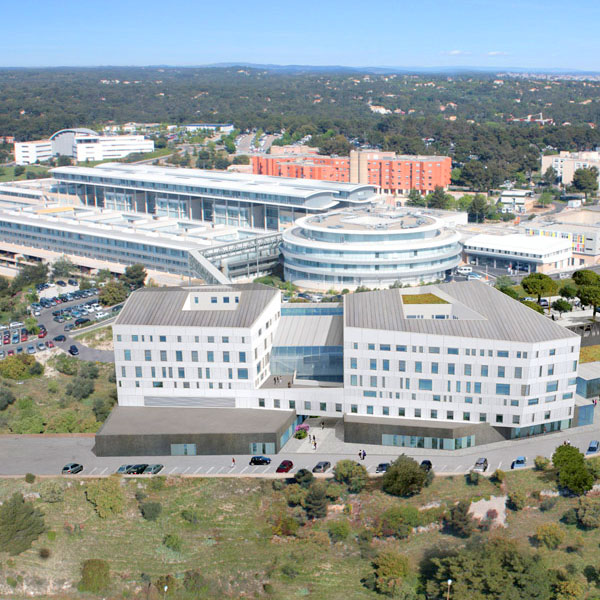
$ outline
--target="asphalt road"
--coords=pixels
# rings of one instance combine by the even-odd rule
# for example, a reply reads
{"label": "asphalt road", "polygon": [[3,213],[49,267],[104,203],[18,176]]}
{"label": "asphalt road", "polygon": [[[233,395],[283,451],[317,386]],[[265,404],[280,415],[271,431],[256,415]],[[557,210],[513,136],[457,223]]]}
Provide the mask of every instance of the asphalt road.
{"label": "asphalt road", "polygon": [[[285,446],[281,453],[272,457],[272,464],[264,466],[249,466],[250,455],[235,455],[235,467],[231,467],[232,455],[192,456],[98,457],[93,454],[94,438],[85,436],[35,435],[2,435],[0,439],[0,476],[21,476],[28,472],[38,475],[58,475],[67,462],[77,462],[84,465],[84,471],[79,476],[102,476],[111,474],[122,464],[149,463],[160,463],[165,465],[162,475],[208,476],[275,476],[275,469],[283,459],[289,459],[295,464],[292,473],[301,468],[312,469],[318,461],[329,461],[333,466],[339,460],[346,458],[357,460],[357,455],[352,444],[352,452],[341,453],[299,452],[288,452]],[[550,457],[556,448],[566,440],[585,453],[591,439],[600,439],[600,423],[575,429],[522,440],[515,440],[460,450],[447,451],[377,446],[365,447],[367,454],[364,464],[370,474],[374,474],[378,464],[392,460],[403,453],[420,461],[426,458],[432,461],[436,473],[440,475],[467,474],[479,457],[487,457],[489,464],[487,476],[497,469],[510,470],[512,461],[518,456],[526,456],[528,466],[533,466],[533,459],[538,455]],[[314,431],[319,439],[319,429]]]}

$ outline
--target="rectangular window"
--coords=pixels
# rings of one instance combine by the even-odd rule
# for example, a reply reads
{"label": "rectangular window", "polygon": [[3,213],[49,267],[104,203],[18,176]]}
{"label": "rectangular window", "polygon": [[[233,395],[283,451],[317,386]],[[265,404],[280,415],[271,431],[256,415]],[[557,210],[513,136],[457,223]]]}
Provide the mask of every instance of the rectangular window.
{"label": "rectangular window", "polygon": [[399,366],[398,370],[401,372],[405,372],[406,370],[406,361],[402,360],[400,361],[399,362]]}
{"label": "rectangular window", "polygon": [[382,351],[389,351],[391,350],[391,346],[388,344],[380,344],[379,348],[381,352]]}
{"label": "rectangular window", "polygon": [[459,353],[458,348],[447,348],[447,354],[452,355],[458,355]]}
{"label": "rectangular window", "polygon": [[166,342],[166,336],[162,335],[160,335],[159,338],[159,342]]}
{"label": "rectangular window", "polygon": [[485,422],[487,421],[487,417],[486,413],[479,413],[479,421],[481,422]]}
{"label": "rectangular window", "polygon": [[375,359],[370,359],[370,370],[376,370],[377,368],[377,360]]}
{"label": "rectangular window", "polygon": [[224,351],[223,354],[223,362],[228,363],[230,362],[230,352],[228,351]]}
{"label": "rectangular window", "polygon": [[132,335],[131,337],[131,341],[134,342],[138,342],[138,335]]}
{"label": "rectangular window", "polygon": [[296,408],[296,401],[294,400],[289,400],[289,408],[293,410]]}
{"label": "rectangular window", "polygon": [[377,397],[377,393],[376,391],[366,390],[364,391],[363,392],[363,396],[366,397],[370,397],[374,398]]}
{"label": "rectangular window", "polygon": [[207,354],[207,362],[214,362],[214,351],[208,351]]}
{"label": "rectangular window", "polygon": [[470,421],[470,412],[463,412],[463,420],[466,421]]}
{"label": "rectangular window", "polygon": [[217,304],[217,297],[211,297],[211,304]]}
{"label": "rectangular window", "polygon": [[429,353],[438,354],[440,353],[440,348],[438,347],[429,347]]}
{"label": "rectangular window", "polygon": [[499,350],[501,351],[497,351],[497,356],[503,358],[508,358],[509,356],[509,352],[505,350]]}
{"label": "rectangular window", "polygon": [[446,418],[449,420],[454,420],[454,411],[450,411],[449,409],[446,414]]}
{"label": "rectangular window", "polygon": [[377,387],[377,376],[370,376],[370,387]]}
{"label": "rectangular window", "polygon": [[139,378],[143,377],[142,376],[142,367],[140,366],[136,366],[135,369],[135,376]]}
{"label": "rectangular window", "polygon": [[422,366],[422,362],[420,361],[416,361],[415,364],[415,372],[418,373],[422,373],[423,371]]}
{"label": "rectangular window", "polygon": [[424,391],[431,391],[432,389],[432,380],[430,379],[419,379],[419,390]]}
{"label": "rectangular window", "polygon": [[512,423],[515,424],[520,424],[520,415],[513,415],[512,418]]}
{"label": "rectangular window", "polygon": [[131,350],[127,349],[125,349],[124,352],[124,360],[129,361],[131,361]]}
{"label": "rectangular window", "polygon": [[151,352],[152,351],[147,349],[145,350],[144,351],[144,360],[148,362],[152,360]]}
{"label": "rectangular window", "polygon": [[549,354],[551,356],[555,356],[556,353],[556,349],[550,349]]}
{"label": "rectangular window", "polygon": [[197,377],[200,379],[202,379],[202,369],[203,368],[199,367],[197,369]]}
{"label": "rectangular window", "polygon": [[229,337],[227,336],[223,336],[222,339],[222,343],[225,344],[229,343]]}
{"label": "rectangular window", "polygon": [[546,392],[556,392],[558,389],[558,381],[556,380],[554,381],[550,381],[546,383]]}
{"label": "rectangular window", "polygon": [[538,405],[539,403],[539,399],[537,398],[531,398],[529,399],[528,400],[528,405],[530,406],[534,405]]}
{"label": "rectangular window", "polygon": [[358,385],[357,380],[357,375],[351,375],[350,378],[350,385],[352,386],[356,386]]}
{"label": "rectangular window", "polygon": [[350,358],[350,368],[353,369],[357,369],[357,358]]}
{"label": "rectangular window", "polygon": [[211,375],[210,368],[205,368],[205,375],[206,379],[210,379]]}
{"label": "rectangular window", "polygon": [[432,374],[438,374],[439,372],[439,363],[435,362],[431,364],[431,370]]}
{"label": "rectangular window", "polygon": [[519,379],[523,378],[522,377],[522,367],[515,367],[514,372],[514,378]]}
{"label": "rectangular window", "polygon": [[574,372],[577,371],[578,361],[576,360],[574,360],[572,364],[572,368],[570,369]]}
{"label": "rectangular window", "polygon": [[547,371],[547,375],[550,376],[554,375],[554,365],[552,364],[550,365],[548,365]]}
{"label": "rectangular window", "polygon": [[198,351],[191,351],[191,358],[192,362],[198,362]]}
{"label": "rectangular window", "polygon": [[487,377],[489,372],[488,365],[481,365],[481,376],[483,377]]}
{"label": "rectangular window", "polygon": [[496,395],[506,395],[506,396],[510,395],[510,384],[505,384],[497,383],[496,386]]}
{"label": "rectangular window", "polygon": [[464,367],[464,375],[467,376],[471,376],[472,374],[472,365],[470,364],[465,364]]}
{"label": "rectangular window", "polygon": [[481,393],[481,383],[479,382],[475,382],[474,385],[474,393],[479,394]]}
{"label": "rectangular window", "polygon": [[237,375],[238,379],[243,380],[247,380],[248,378],[248,369],[246,368],[238,368],[237,373]]}
{"label": "rectangular window", "polygon": [[472,404],[473,402],[473,398],[468,396],[466,397],[465,398],[465,403],[467,403]]}
{"label": "rectangular window", "polygon": [[178,370],[178,377],[181,379],[185,378],[185,368],[181,367],[179,367]]}
{"label": "rectangular window", "polygon": [[116,337],[118,342],[120,342],[122,338],[121,339],[121,334],[117,334],[117,336]]}
{"label": "rectangular window", "polygon": [[239,354],[239,362],[241,363],[245,363],[246,361],[246,352],[240,351]]}
{"label": "rectangular window", "polygon": [[505,376],[505,367],[503,366],[499,366],[497,376],[500,378],[504,378]]}
{"label": "rectangular window", "polygon": [[568,399],[572,399],[573,397],[573,392],[569,392],[562,395],[562,399],[564,400]]}
{"label": "rectangular window", "polygon": [[382,359],[382,370],[387,371],[391,370],[390,369],[389,361],[388,359],[384,359],[383,361]]}
{"label": "rectangular window", "polygon": [[153,381],[153,388],[163,388],[163,382],[161,381]]}
{"label": "rectangular window", "polygon": [[430,414],[430,418],[433,419],[437,419],[438,417],[438,411],[435,409],[431,409]]}
{"label": "rectangular window", "polygon": [[371,405],[367,405],[367,414],[369,415],[373,415],[373,406]]}
{"label": "rectangular window", "polygon": [[263,398],[259,398],[258,401],[259,407],[264,408],[265,406],[265,399]]}
{"label": "rectangular window", "polygon": [[450,363],[446,366],[448,366],[448,374],[450,375],[454,375],[455,373],[455,365],[454,363]]}
{"label": "rectangular window", "polygon": [[215,336],[208,336],[208,343],[214,343],[215,338],[213,337]]}
{"label": "rectangular window", "polygon": [[351,413],[353,414],[357,414],[358,412],[358,406],[356,404],[352,404],[351,407]]}
{"label": "rectangular window", "polygon": [[[121,368],[121,375],[122,377],[126,377],[126,368],[127,367],[123,366]],[[137,367],[136,368],[137,370]]]}
{"label": "rectangular window", "polygon": [[375,344],[371,343],[369,343],[368,346],[368,350],[375,350]]}
{"label": "rectangular window", "polygon": [[417,418],[421,418],[422,412],[420,408],[415,408],[414,411],[414,417]]}
{"label": "rectangular window", "polygon": [[382,409],[382,415],[385,416],[389,416],[389,407],[387,406],[383,406]]}
{"label": "rectangular window", "polygon": [[166,362],[167,360],[167,351],[165,350],[160,350],[160,359],[161,361]]}
{"label": "rectangular window", "polygon": [[496,414],[496,423],[503,423],[503,415],[499,414]]}
{"label": "rectangular window", "polygon": [[398,410],[398,416],[403,417],[405,417],[405,408],[401,407],[399,407]]}
{"label": "rectangular window", "polygon": [[396,351],[399,352],[406,352],[407,350],[407,346],[405,345],[396,345]]}
{"label": "rectangular window", "polygon": [[178,349],[175,353],[177,362],[182,362],[183,360],[183,351],[179,350]]}
{"label": "rectangular window", "polygon": [[338,412],[342,413],[342,404],[340,403],[336,403],[335,406],[335,411]]}

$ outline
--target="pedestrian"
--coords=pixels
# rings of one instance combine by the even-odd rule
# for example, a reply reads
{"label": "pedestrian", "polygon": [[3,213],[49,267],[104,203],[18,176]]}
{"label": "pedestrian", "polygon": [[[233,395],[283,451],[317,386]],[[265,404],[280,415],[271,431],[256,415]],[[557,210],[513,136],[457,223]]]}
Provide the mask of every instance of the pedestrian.
{"label": "pedestrian", "polygon": [[277,378],[275,375],[273,378],[273,384],[275,385],[277,382]]}
{"label": "pedestrian", "polygon": [[324,430],[325,424],[323,419],[321,422],[321,429]]}
{"label": "pedestrian", "polygon": [[314,447],[315,452],[317,449],[317,443],[315,440]]}
{"label": "pedestrian", "polygon": [[235,457],[232,457],[231,466],[231,468],[234,468],[236,465]]}
{"label": "pedestrian", "polygon": [[359,460],[362,460],[362,450],[359,450],[358,454],[359,458]]}
{"label": "pedestrian", "polygon": [[362,456],[362,460],[364,461],[366,457],[366,453],[363,449]]}

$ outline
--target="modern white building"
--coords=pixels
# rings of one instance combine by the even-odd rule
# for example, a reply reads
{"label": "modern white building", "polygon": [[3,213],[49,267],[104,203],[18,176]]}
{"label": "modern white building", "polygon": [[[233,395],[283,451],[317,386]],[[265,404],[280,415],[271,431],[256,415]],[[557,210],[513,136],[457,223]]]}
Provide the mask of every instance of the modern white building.
{"label": "modern white building", "polygon": [[498,205],[503,213],[507,213],[522,214],[526,213],[526,201],[531,198],[532,192],[528,190],[506,190],[501,192],[501,194],[498,200]]}
{"label": "modern white building", "polygon": [[302,288],[319,290],[340,289],[353,290],[360,286],[373,287],[387,287],[395,283],[412,284],[426,283],[444,279],[447,274],[460,263],[461,250],[459,233],[442,219],[417,209],[397,209],[365,207],[334,211],[324,215],[310,216],[297,220],[294,226],[283,231],[284,279]]}
{"label": "modern white building", "polygon": [[90,129],[80,128],[59,130],[47,140],[28,142],[15,142],[15,160],[18,165],[26,165],[44,161],[56,156],[69,156],[78,162],[97,161],[122,158],[134,153],[146,153],[154,151],[154,142],[140,135],[103,136]]}
{"label": "modern white building", "polygon": [[[291,411],[300,418],[312,415],[343,419],[346,441],[397,446],[455,449],[560,430],[576,425],[575,393],[580,341],[579,336],[493,288],[477,281],[347,294],[342,305],[282,305],[279,290],[257,284],[143,289],[131,294],[113,327],[119,407],[162,408],[165,418],[180,408],[248,410]],[[108,435],[118,422],[120,434],[128,427],[123,411],[104,432]],[[129,423],[130,435],[136,435],[136,421]]]}
{"label": "modern white building", "polygon": [[480,234],[469,238],[463,242],[464,254],[466,262],[480,266],[489,266],[495,268],[545,273],[568,269],[571,264],[572,252],[572,244],[568,239],[516,234],[497,235],[487,234]]}
{"label": "modern white building", "polygon": [[[577,169],[584,168],[588,169],[594,167],[600,172],[600,151],[590,151],[574,152],[562,151],[557,155],[546,155],[542,156],[541,167],[541,172],[545,173],[550,166],[556,171],[558,180],[564,185],[570,185],[573,180],[574,174]],[[599,183],[600,181],[600,173],[599,175]]]}

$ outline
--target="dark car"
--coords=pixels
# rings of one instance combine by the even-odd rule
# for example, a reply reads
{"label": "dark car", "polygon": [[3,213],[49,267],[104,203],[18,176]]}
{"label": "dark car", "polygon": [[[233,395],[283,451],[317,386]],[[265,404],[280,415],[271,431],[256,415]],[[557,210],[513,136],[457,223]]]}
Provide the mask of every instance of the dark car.
{"label": "dark car", "polygon": [[597,453],[600,447],[600,441],[596,440],[592,440],[594,441],[591,441],[588,448],[587,453]]}
{"label": "dark car", "polygon": [[268,465],[271,463],[271,459],[267,457],[263,456],[252,456],[249,463],[251,465]]}
{"label": "dark car", "polygon": [[69,353],[73,356],[75,356],[79,354],[79,351],[76,345],[71,345],[69,348]]}
{"label": "dark car", "polygon": [[56,336],[53,339],[54,342],[62,342],[66,341],[66,336],[61,334]]}
{"label": "dark car", "polygon": [[390,463],[388,462],[384,463],[381,463],[377,465],[376,469],[376,473],[386,473],[390,466]]}
{"label": "dark car", "polygon": [[422,469],[426,472],[428,472],[432,470],[433,466],[431,461],[426,459],[427,460],[423,460],[420,464],[421,469]]}
{"label": "dark car", "polygon": [[83,469],[83,465],[82,465],[78,463],[68,463],[63,467],[62,472],[64,474],[75,474],[81,472]]}
{"label": "dark car", "polygon": [[128,464],[124,464],[119,467],[116,472],[118,474],[125,474],[127,471],[129,469],[135,465]]}
{"label": "dark car", "polygon": [[62,287],[66,287],[67,283],[61,280],[57,280],[59,281],[56,281],[56,285]]}
{"label": "dark car", "polygon": [[488,466],[488,462],[486,458],[478,458],[474,466],[473,470],[477,472],[484,472],[487,470]]}
{"label": "dark car", "polygon": [[73,330],[75,326],[73,323],[67,323],[64,327],[64,331],[68,332],[69,331]]}
{"label": "dark car", "polygon": [[314,472],[312,473],[324,473],[331,468],[331,463],[327,461],[319,461],[315,466],[312,471]]}
{"label": "dark car", "polygon": [[160,464],[151,464],[153,465],[148,465],[144,471],[144,474],[149,474],[154,475],[159,473],[164,467],[164,465]]}
{"label": "dark car", "polygon": [[293,462],[290,460],[283,460],[277,468],[276,471],[278,473],[288,473],[293,467]]}
{"label": "dark car", "polygon": [[78,284],[77,280],[73,279],[69,279],[68,281],[69,285],[75,286],[79,285]]}
{"label": "dark car", "polygon": [[145,470],[149,465],[147,464],[135,464],[137,465],[130,466],[125,472],[125,474],[132,475],[136,475],[143,474]]}
{"label": "dark car", "polygon": [[90,319],[81,317],[82,318],[77,318],[74,322],[75,325],[78,326],[85,324],[90,322]]}

